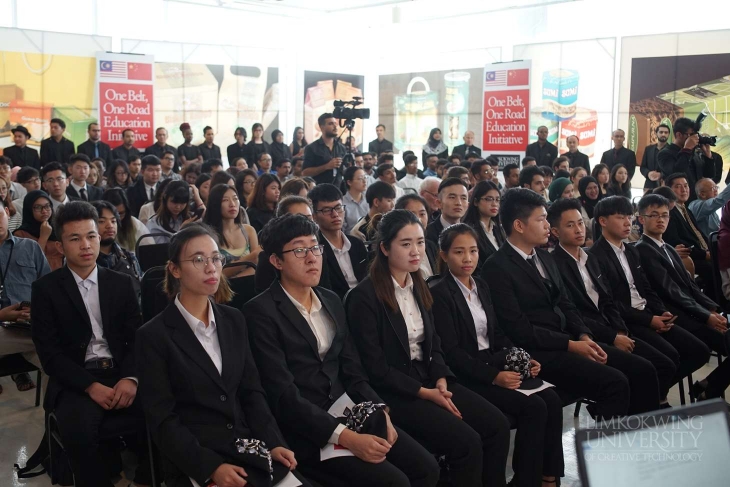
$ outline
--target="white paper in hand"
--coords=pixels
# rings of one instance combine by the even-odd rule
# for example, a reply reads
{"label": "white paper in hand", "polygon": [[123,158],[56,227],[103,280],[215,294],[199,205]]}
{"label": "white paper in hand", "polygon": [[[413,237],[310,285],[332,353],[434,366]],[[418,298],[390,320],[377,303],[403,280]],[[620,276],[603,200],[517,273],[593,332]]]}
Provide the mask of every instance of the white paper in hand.
{"label": "white paper in hand", "polygon": [[[340,418],[344,416],[345,409],[352,408],[355,404],[348,395],[345,393],[337,399],[328,410],[328,413],[335,418]],[[325,447],[320,450],[320,460],[323,461],[338,457],[349,456],[355,456],[352,452],[340,445],[327,444]]]}
{"label": "white paper in hand", "polygon": [[276,487],[295,487],[303,485],[290,471],[286,477],[273,486]]}

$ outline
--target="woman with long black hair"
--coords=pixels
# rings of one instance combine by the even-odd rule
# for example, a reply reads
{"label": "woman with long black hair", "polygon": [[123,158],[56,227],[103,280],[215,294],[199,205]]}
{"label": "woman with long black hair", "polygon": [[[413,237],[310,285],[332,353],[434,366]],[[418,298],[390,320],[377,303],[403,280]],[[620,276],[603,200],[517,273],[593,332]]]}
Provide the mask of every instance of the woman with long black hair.
{"label": "woman with long black hair", "polygon": [[114,205],[120,217],[119,228],[116,240],[119,245],[124,249],[130,252],[135,252],[136,242],[143,236],[149,233],[147,227],[138,219],[132,215],[127,197],[125,191],[120,188],[110,188],[104,192],[102,199],[109,202]]}
{"label": "woman with long black hair", "polygon": [[270,145],[263,139],[264,129],[263,125],[260,123],[254,123],[251,130],[252,131],[251,138],[247,145],[248,149],[248,156],[246,159],[251,164],[257,163],[262,153],[270,154]]}
{"label": "woman with long black hair", "polygon": [[56,244],[57,239],[52,225],[53,219],[53,206],[50,198],[47,193],[41,190],[35,190],[26,194],[23,203],[23,210],[22,208],[23,220],[21,226],[13,232],[13,235],[20,238],[28,238],[34,240],[38,243],[44,254],[52,271],[62,267],[64,256],[58,248]]}
{"label": "woman with long black hair", "polygon": [[131,174],[127,162],[120,159],[112,161],[107,171],[106,189],[118,187],[126,190],[132,184],[131,179]]}
{"label": "woman with long black hair", "polygon": [[[447,365],[455,372],[460,383],[479,394],[506,414],[516,418],[517,430],[512,466],[515,473],[513,484],[517,486],[546,487],[556,484],[556,478],[563,476],[564,466],[562,447],[562,403],[553,389],[549,388],[527,396],[516,390],[522,386],[523,379],[531,379],[538,376],[540,363],[529,359],[529,378],[517,372],[503,370],[509,354],[517,355],[512,344],[499,327],[486,282],[473,275],[479,256],[478,235],[470,225],[459,223],[444,230],[440,236],[440,257],[446,268],[440,279],[431,283],[434,323],[439,336]],[[524,355],[524,366],[528,364]]]}
{"label": "woman with long black hair", "polygon": [[623,164],[617,164],[611,169],[608,187],[606,195],[609,196],[622,196],[631,199],[631,183],[627,169]]}
{"label": "woman with long black hair", "polygon": [[509,422],[499,410],[480,396],[454,381],[455,377],[445,362],[431,309],[433,300],[427,285],[419,272],[421,260],[425,257],[425,240],[423,228],[418,218],[408,210],[394,210],[384,215],[379,224],[376,253],[369,276],[350,292],[346,302],[348,322],[371,384],[389,407],[392,420],[433,453],[447,456],[451,482],[460,487],[505,486],[505,470],[509,444]]}
{"label": "woman with long black hair", "polygon": [[248,161],[247,134],[245,128],[241,127],[237,127],[234,132],[234,136],[235,142],[227,147],[227,154],[229,166],[234,166],[234,162],[237,159],[242,157]]}
{"label": "woman with long black hair", "polygon": [[422,161],[426,161],[430,155],[435,155],[440,159],[448,159],[448,147],[442,140],[442,134],[440,128],[434,128],[429,132],[429,137],[426,144],[423,145],[422,150]]}
{"label": "woman with long black hair", "polygon": [[276,210],[280,195],[281,184],[277,176],[271,174],[265,173],[258,178],[248,200],[247,212],[251,226],[258,232],[262,230],[266,223],[273,218]]}
{"label": "woman with long black hair", "polygon": [[478,261],[476,270],[479,271],[489,257],[499,249],[506,239],[505,235],[499,220],[499,212],[501,200],[501,194],[496,184],[491,181],[481,181],[475,187],[473,191],[470,204],[464,217],[463,222],[470,226],[478,236],[477,241],[479,249]]}
{"label": "woman with long black hair", "polygon": [[150,233],[163,233],[168,234],[168,237],[159,236],[154,237],[155,243],[167,243],[170,237],[181,229],[183,225],[193,222],[199,218],[196,216],[190,216],[190,187],[185,181],[173,181],[168,184],[163,193],[161,203],[154,216],[148,221],[147,226]]}
{"label": "woman with long black hair", "polygon": [[302,127],[296,127],[294,131],[292,141],[289,147],[291,154],[295,157],[303,157],[305,147],[309,144],[306,140],[304,135],[304,131]]}

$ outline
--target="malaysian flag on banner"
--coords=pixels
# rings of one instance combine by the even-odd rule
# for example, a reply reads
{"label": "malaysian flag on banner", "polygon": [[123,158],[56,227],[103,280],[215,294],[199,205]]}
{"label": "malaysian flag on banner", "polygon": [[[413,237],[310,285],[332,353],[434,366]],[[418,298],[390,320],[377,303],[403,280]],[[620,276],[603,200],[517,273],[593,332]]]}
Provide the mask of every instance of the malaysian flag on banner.
{"label": "malaysian flag on banner", "polygon": [[115,61],[110,61],[100,60],[100,77],[105,78],[127,78],[127,62]]}
{"label": "malaysian flag on banner", "polygon": [[485,86],[507,86],[507,70],[501,70],[499,71],[492,71],[486,72],[485,79]]}

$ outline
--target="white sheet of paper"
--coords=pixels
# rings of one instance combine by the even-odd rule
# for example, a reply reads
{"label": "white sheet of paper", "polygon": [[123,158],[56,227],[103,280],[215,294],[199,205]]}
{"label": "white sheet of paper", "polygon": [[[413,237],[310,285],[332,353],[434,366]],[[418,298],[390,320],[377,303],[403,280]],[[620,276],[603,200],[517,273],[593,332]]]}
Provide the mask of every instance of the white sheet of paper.
{"label": "white sheet of paper", "polygon": [[345,409],[349,408],[351,409],[355,404],[348,395],[347,393],[343,393],[332,405],[329,409],[328,412],[330,415],[336,418],[340,418],[344,416]]}
{"label": "white sheet of paper", "polygon": [[543,384],[539,387],[531,390],[515,389],[519,392],[527,396],[529,396],[533,394],[554,386],[548,382],[544,380],[543,379]]}
{"label": "white sheet of paper", "polygon": [[295,487],[303,485],[290,471],[286,477],[279,482],[273,487]]}
{"label": "white sheet of paper", "polygon": [[[355,456],[352,452],[345,448],[339,445],[328,444],[320,450],[320,460],[323,461],[338,457],[349,456]],[[345,409],[352,408],[355,404],[348,395],[345,393],[337,399],[328,410],[328,413],[335,418],[343,417]]]}

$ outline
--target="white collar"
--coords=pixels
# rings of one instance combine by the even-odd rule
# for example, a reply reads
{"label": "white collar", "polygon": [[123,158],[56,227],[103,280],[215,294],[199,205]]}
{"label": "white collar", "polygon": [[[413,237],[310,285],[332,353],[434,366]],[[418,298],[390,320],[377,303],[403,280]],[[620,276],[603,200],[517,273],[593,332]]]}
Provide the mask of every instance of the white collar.
{"label": "white collar", "polygon": [[531,258],[537,255],[537,254],[534,248],[533,249],[531,254],[527,254],[513,244],[511,242],[508,238],[507,242],[524,260],[528,260],[528,258]]}
{"label": "white collar", "polygon": [[413,290],[413,281],[409,272],[407,275],[406,282],[404,287],[401,287],[399,283],[397,282],[393,276],[391,276],[396,292],[412,292]]}
{"label": "white collar", "polygon": [[606,240],[613,249],[615,253],[623,253],[624,249],[624,245],[622,241],[621,243],[621,247],[618,247],[608,240]]}
{"label": "white collar", "polygon": [[351,243],[347,237],[344,233],[345,232],[340,231],[343,241],[343,245],[342,249],[339,249],[333,244],[323,235],[324,238],[331,247],[335,252],[348,252],[351,248]]}
{"label": "white collar", "polygon": [[445,229],[455,224],[450,223],[444,219],[443,214],[439,216],[439,218],[442,225],[444,229]]}
{"label": "white collar", "polygon": [[469,277],[470,283],[472,289],[468,289],[460,280],[449,271],[451,275],[456,282],[462,293],[466,295],[473,294],[478,295],[477,287],[475,282],[472,276]]}
{"label": "white collar", "polygon": [[71,179],[71,184],[72,186],[77,192],[81,190],[87,190],[87,185],[85,182],[84,186],[79,186],[72,180]]}
{"label": "white collar", "polygon": [[579,259],[576,259],[573,255],[573,254],[568,251],[561,245],[563,244],[559,244],[562,249],[578,263],[579,263],[585,266],[587,262],[588,258],[588,254],[587,254],[584,249],[579,247],[579,255],[580,255]]}
{"label": "white collar", "polygon": [[651,239],[658,247],[663,248],[665,242],[658,240],[646,234],[644,234],[647,238]]}
{"label": "white collar", "polygon": [[[196,327],[200,324],[205,325],[202,321],[192,315],[182,304],[179,299],[179,293],[175,299],[174,303],[187,323],[194,331]],[[208,327],[206,327],[206,330],[215,330],[216,326],[215,317],[210,300],[208,300]]]}
{"label": "white collar", "polygon": [[78,285],[85,281],[89,281],[98,286],[98,268],[96,265],[93,270],[86,279],[82,279],[79,275],[69,268],[77,284]]}
{"label": "white collar", "polygon": [[298,310],[300,313],[311,314],[317,312],[321,310],[322,306],[321,302],[314,291],[310,288],[311,297],[312,301],[311,306],[311,310],[308,310],[300,303],[290,294],[286,290],[283,286],[280,286],[290,300]]}

